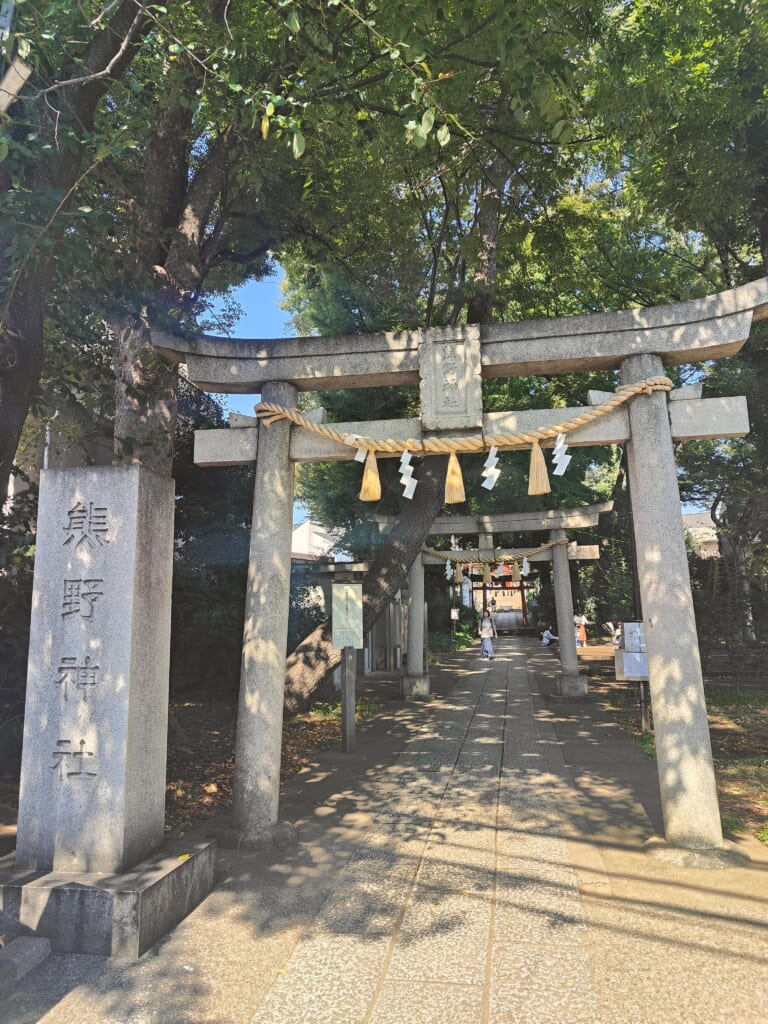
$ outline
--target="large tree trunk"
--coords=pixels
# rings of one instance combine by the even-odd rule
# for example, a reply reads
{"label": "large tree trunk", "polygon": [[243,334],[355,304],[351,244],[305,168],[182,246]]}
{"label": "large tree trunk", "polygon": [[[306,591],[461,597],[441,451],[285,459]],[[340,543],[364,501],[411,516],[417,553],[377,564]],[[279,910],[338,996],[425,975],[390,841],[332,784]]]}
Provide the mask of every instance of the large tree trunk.
{"label": "large tree trunk", "polygon": [[[387,544],[374,557],[363,580],[363,630],[368,633],[399,589],[406,587],[409,570],[419,553],[444,502],[444,484],[447,458],[439,456],[425,458],[414,499],[407,504],[387,539]],[[330,623],[326,622],[316,628],[290,655],[286,663],[285,708],[294,713],[305,708],[325,678],[340,662],[341,652],[332,648]]]}
{"label": "large tree trunk", "polygon": [[[207,158],[201,162],[193,177],[189,178],[189,149],[196,144],[192,129],[192,113],[179,96],[166,109],[145,146],[145,170],[148,186],[143,198],[134,205],[139,256],[148,280],[162,297],[166,308],[184,312],[194,301],[208,271],[201,254],[214,209],[226,181],[229,134],[228,130],[209,141]],[[146,310],[126,311],[121,314],[123,320],[110,324],[115,338],[116,408],[114,430],[114,453],[117,461],[138,463],[162,475],[171,476],[177,408],[178,367],[167,363],[152,346]]]}
{"label": "large tree trunk", "polygon": [[757,638],[754,627],[754,616],[752,606],[751,583],[747,556],[744,543],[741,538],[733,538],[732,545],[734,566],[742,603],[744,638],[748,643],[757,643]]}
{"label": "large tree trunk", "polygon": [[9,305],[6,323],[0,324],[0,509],[6,495],[20,435],[40,378],[43,361],[43,336],[44,290],[36,275],[28,274],[20,283]]}
{"label": "large tree trunk", "polygon": [[467,308],[467,323],[491,324],[496,296],[498,248],[502,211],[509,172],[509,161],[499,153],[486,171],[486,178],[479,196],[476,228],[479,236],[476,261]]}
{"label": "large tree trunk", "polygon": [[165,363],[152,345],[148,325],[142,317],[136,316],[133,322],[127,325],[113,324],[112,328],[116,343],[115,365],[116,395],[114,446],[115,461],[126,463],[138,463],[162,476],[170,476],[172,469],[174,434],[176,419],[178,366]]}

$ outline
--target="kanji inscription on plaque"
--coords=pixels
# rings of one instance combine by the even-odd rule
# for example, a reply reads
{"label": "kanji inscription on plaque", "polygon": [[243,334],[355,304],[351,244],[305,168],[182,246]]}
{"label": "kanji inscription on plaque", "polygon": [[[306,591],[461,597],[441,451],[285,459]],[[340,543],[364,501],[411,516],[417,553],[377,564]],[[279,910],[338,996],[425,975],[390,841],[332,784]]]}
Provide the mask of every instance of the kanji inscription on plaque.
{"label": "kanji inscription on plaque", "polygon": [[98,506],[91,502],[85,503],[78,501],[66,512],[67,524],[62,528],[66,535],[63,545],[73,544],[76,549],[83,543],[88,547],[92,549],[103,546],[109,542],[107,535],[109,527],[108,522],[108,509],[104,506]]}
{"label": "kanji inscription on plaque", "polygon": [[57,777],[61,782],[73,777],[92,778],[98,776],[98,770],[94,759],[95,755],[93,751],[86,750],[86,739],[81,739],[77,748],[74,748],[71,740],[57,740],[56,749],[52,753],[53,762],[50,767],[56,771]]}
{"label": "kanji inscription on plaque", "polygon": [[94,689],[99,681],[98,677],[100,669],[99,665],[91,665],[91,660],[89,656],[85,656],[80,665],[76,657],[62,657],[58,669],[58,676],[54,682],[61,686],[64,700],[68,702],[70,690],[82,693],[83,698],[87,700],[90,692]]}
{"label": "kanji inscription on plaque", "polygon": [[421,412],[422,423],[425,430],[448,430],[475,429],[483,426],[482,406],[480,343],[479,328],[468,327],[458,331],[448,329],[445,337],[431,337],[431,332],[425,332],[420,346]]}

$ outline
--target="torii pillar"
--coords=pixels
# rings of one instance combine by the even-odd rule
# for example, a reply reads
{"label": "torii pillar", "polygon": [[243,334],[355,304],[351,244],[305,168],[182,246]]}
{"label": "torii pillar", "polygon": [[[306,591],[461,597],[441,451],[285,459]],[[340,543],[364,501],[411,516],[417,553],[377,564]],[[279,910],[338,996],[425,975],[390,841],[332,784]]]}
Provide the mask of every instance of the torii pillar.
{"label": "torii pillar", "polygon": [[[719,848],[723,844],[697,634],[681,514],[679,492],[666,395],[660,392],[638,396],[629,406],[630,434],[627,457],[638,575],[642,602],[659,776],[666,837],[670,844],[691,848]],[[665,373],[660,356],[646,354],[627,357],[621,364],[622,385]]]}
{"label": "torii pillar", "polygon": [[[580,673],[575,638],[573,604],[567,545],[560,543],[552,549],[553,580],[560,653],[561,670],[558,682],[559,693],[563,696],[586,696],[588,692],[588,677]],[[555,529],[550,532],[550,541],[564,541],[566,537],[565,529]]]}
{"label": "torii pillar", "polygon": [[422,556],[418,555],[411,567],[409,574],[408,623],[407,632],[407,670],[403,677],[403,696],[414,698],[428,698],[430,694],[430,681],[424,655],[425,647],[424,567]]}
{"label": "torii pillar", "polygon": [[[281,748],[289,601],[294,489],[294,468],[289,456],[291,424],[283,422],[268,428],[260,424],[256,465],[244,626],[233,793],[233,823],[248,843],[269,846],[271,831],[278,822]],[[297,399],[297,388],[285,383],[264,384],[262,395],[264,401],[293,406]]]}

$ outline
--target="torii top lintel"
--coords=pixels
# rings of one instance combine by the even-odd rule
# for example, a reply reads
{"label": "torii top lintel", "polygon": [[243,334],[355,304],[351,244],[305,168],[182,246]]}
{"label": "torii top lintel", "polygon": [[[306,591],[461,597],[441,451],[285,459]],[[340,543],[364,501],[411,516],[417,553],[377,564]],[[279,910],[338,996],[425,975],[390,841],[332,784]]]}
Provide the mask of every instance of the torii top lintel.
{"label": "torii top lintel", "polygon": [[495,513],[488,515],[464,516],[441,516],[435,520],[429,535],[468,534],[484,534],[547,531],[597,527],[600,514],[612,512],[614,503],[609,501],[579,507],[510,513]]}
{"label": "torii top lintel", "polygon": [[273,381],[287,381],[303,391],[416,383],[420,380],[419,350],[445,342],[461,343],[479,334],[480,375],[485,378],[566,373],[618,367],[628,355],[657,353],[665,365],[702,361],[736,354],[749,336],[752,322],[768,317],[768,277],[749,284],[699,299],[657,307],[511,323],[369,334],[262,340],[234,340],[204,335],[177,336],[157,328],[151,329],[153,344],[172,358],[187,363],[189,378],[203,389],[228,393],[257,393],[263,384]]}
{"label": "torii top lintel", "polygon": [[[525,511],[466,516],[441,516],[434,520],[428,536],[446,536],[451,534],[490,535],[501,533],[534,532],[594,527],[598,525],[599,515],[613,511],[614,502],[610,500],[583,506],[533,511]],[[379,515],[372,519],[383,533],[398,521],[396,516]]]}

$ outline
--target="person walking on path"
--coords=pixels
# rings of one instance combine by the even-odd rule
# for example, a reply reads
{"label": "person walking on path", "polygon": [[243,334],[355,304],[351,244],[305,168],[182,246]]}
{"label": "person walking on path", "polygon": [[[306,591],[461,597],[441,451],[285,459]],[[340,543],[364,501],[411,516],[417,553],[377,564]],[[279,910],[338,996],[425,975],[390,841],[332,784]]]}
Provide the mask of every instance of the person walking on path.
{"label": "person walking on path", "polygon": [[493,661],[494,655],[493,639],[497,638],[497,634],[494,623],[489,610],[485,609],[482,614],[480,622],[478,626],[478,632],[481,639],[481,658]]}

